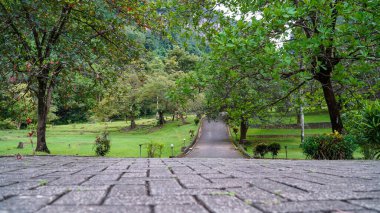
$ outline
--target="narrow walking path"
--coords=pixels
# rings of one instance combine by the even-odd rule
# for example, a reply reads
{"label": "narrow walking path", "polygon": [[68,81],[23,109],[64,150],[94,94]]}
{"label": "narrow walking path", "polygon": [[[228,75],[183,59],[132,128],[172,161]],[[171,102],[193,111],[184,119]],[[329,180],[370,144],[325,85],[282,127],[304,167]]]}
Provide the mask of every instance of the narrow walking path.
{"label": "narrow walking path", "polygon": [[225,123],[221,121],[208,121],[207,119],[203,122],[202,131],[200,137],[197,142],[192,151],[184,157],[193,158],[240,158],[244,157],[236,150],[230,141],[227,131],[227,127]]}

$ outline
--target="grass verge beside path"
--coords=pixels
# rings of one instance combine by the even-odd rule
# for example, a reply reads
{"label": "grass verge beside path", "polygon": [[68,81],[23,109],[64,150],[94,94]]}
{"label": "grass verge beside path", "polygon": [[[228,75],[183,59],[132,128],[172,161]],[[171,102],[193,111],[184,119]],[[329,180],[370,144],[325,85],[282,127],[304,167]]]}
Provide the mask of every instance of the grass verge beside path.
{"label": "grass verge beside path", "polygon": [[[107,156],[110,157],[139,157],[139,144],[142,144],[151,142],[164,144],[163,152],[161,157],[167,157],[171,156],[171,151],[170,144],[174,144],[174,155],[179,155],[183,143],[183,139],[186,139],[186,146],[190,143],[189,129],[196,131],[198,127],[192,122],[194,117],[190,115],[187,120],[190,124],[182,125],[180,121],[168,122],[163,127],[155,126],[156,119],[142,119],[137,121],[138,128],[134,130],[129,130],[126,121],[121,121],[102,123],[94,123],[62,125],[49,127],[47,130],[47,143],[52,155],[67,155],[90,156],[95,156],[93,146],[96,136],[106,129],[109,133],[109,137],[111,141],[111,149]],[[19,153],[23,155],[29,155],[33,153],[27,135],[28,130],[0,130],[0,155],[13,155]],[[18,142],[26,142],[24,149],[17,149]],[[147,151],[143,146],[142,153],[143,158],[147,156]],[[34,147],[36,142],[36,137],[33,137]],[[43,155],[45,153],[36,153]]]}
{"label": "grass verge beside path", "polygon": [[[300,129],[260,129],[254,128],[248,130],[247,137],[247,143],[246,148],[248,153],[253,157],[254,150],[254,146],[260,143],[270,144],[275,142],[281,144],[281,149],[277,157],[285,160],[286,156],[285,146],[287,146],[287,159],[305,159],[306,157],[303,153],[300,147],[301,140],[300,137]],[[332,132],[330,128],[326,129],[305,129],[305,136],[311,136],[311,135],[328,133]],[[354,158],[358,159],[363,157],[363,156],[359,149],[354,153]],[[269,152],[264,158],[272,158]],[[235,140],[235,134],[234,136],[231,129],[232,136]],[[237,138],[240,137],[238,133]]]}

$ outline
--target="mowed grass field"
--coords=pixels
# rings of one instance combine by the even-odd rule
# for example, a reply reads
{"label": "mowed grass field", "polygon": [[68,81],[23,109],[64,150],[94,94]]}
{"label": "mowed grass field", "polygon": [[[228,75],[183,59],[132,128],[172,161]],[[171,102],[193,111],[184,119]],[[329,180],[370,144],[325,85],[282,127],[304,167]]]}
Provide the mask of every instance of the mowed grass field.
{"label": "mowed grass field", "polygon": [[[281,144],[281,149],[277,157],[284,159],[287,157],[288,159],[305,159],[306,157],[303,153],[300,147],[301,141],[301,129],[269,129],[249,128],[247,135],[247,140],[248,142],[246,146],[247,151],[252,157],[254,152],[254,147],[258,144],[262,143],[269,144],[275,142]],[[326,113],[314,113],[310,114],[305,114],[305,123],[314,123],[329,122],[329,115]],[[327,133],[331,133],[331,128],[320,128],[316,129],[305,129],[305,137]],[[288,124],[296,124],[296,116],[291,116],[293,117],[275,118],[273,119],[281,120],[281,123]],[[354,154],[355,159],[364,157],[358,149]],[[269,153],[265,155],[265,158],[272,158],[271,154]],[[231,130],[232,137],[235,138],[236,137]],[[287,147],[287,156],[286,155],[286,151],[285,147]],[[237,138],[240,138],[238,133]]]}
{"label": "mowed grass field", "polygon": [[[297,123],[297,119],[296,115],[290,115],[284,116],[277,113],[269,113],[270,117],[266,119],[268,119],[269,123],[273,123],[290,124],[295,124]],[[316,123],[329,122],[329,114],[326,112],[316,112],[312,113],[309,113],[305,114],[304,118],[304,122],[307,123]],[[256,123],[261,123],[259,122],[261,121],[257,120],[252,121]]]}
{"label": "mowed grass field", "polygon": [[[139,144],[143,144],[151,142],[164,144],[163,152],[161,157],[167,157],[171,156],[171,151],[170,144],[174,144],[174,155],[180,154],[184,139],[186,139],[186,146],[191,142],[189,131],[194,129],[195,133],[198,128],[193,122],[194,116],[189,116],[187,120],[190,124],[182,125],[180,121],[168,121],[164,126],[160,127],[155,125],[156,119],[141,119],[136,122],[138,126],[136,130],[130,130],[127,123],[124,121],[93,123],[64,125],[54,126],[49,126],[47,130],[47,143],[52,155],[67,155],[90,156],[95,156],[95,152],[93,149],[94,142],[97,136],[106,129],[109,133],[109,137],[111,141],[111,147],[110,152],[106,155],[109,157],[139,157]],[[32,155],[32,150],[31,145],[27,136],[28,130],[0,130],[0,155],[13,155],[19,153],[23,155]],[[26,142],[24,149],[17,149],[18,142]],[[142,146],[142,157],[147,157],[147,152],[146,147]],[[34,147],[36,142],[36,137],[33,137]],[[45,153],[35,153],[41,155]]]}

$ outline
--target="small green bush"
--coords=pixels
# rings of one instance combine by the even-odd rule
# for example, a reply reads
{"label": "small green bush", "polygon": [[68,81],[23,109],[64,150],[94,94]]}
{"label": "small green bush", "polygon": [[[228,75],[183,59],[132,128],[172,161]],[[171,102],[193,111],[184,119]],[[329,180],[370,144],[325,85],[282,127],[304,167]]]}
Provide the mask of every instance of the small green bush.
{"label": "small green bush", "polygon": [[344,114],[343,119],[345,119],[345,127],[348,133],[352,136],[355,141],[360,147],[365,159],[380,159],[380,101],[375,101],[373,102],[367,102],[364,108],[358,111],[354,111]]}
{"label": "small green bush", "polygon": [[97,136],[96,140],[95,141],[94,146],[95,152],[97,156],[105,156],[110,150],[110,145],[111,147],[110,140],[108,138],[108,132],[104,131],[101,136]]}
{"label": "small green bush", "polygon": [[362,119],[360,123],[360,130],[362,131],[362,135],[363,139],[361,145],[360,143],[363,153],[367,159],[380,159],[380,101],[376,101],[371,104],[367,104],[364,110],[362,115]]}
{"label": "small green bush", "polygon": [[195,125],[198,125],[200,121],[200,120],[197,116],[194,120]]}
{"label": "small green bush", "polygon": [[237,135],[239,131],[239,128],[235,126],[235,127],[232,128],[233,132],[235,136],[235,140],[237,141],[238,139],[238,135]]}
{"label": "small green bush", "polygon": [[151,143],[146,143],[145,146],[147,150],[147,152],[148,158],[161,157],[163,148],[164,148],[164,144],[149,142]]}
{"label": "small green bush", "polygon": [[304,143],[300,144],[302,149],[304,154],[310,159],[325,160],[353,159],[353,154],[357,147],[357,145],[352,137],[348,136],[344,137],[337,132],[318,136],[307,137]]}
{"label": "small green bush", "polygon": [[0,120],[0,129],[16,129],[16,127],[12,121],[7,119],[3,120]]}
{"label": "small green bush", "polygon": [[239,133],[239,128],[238,127],[234,127],[232,128],[235,135],[237,135],[238,131]]}
{"label": "small green bush", "polygon": [[268,153],[268,146],[265,144],[261,143],[259,144],[255,147],[255,151],[254,155],[257,156],[259,155],[261,158],[264,158],[265,154]]}
{"label": "small green bush", "polygon": [[278,155],[279,150],[280,152],[281,146],[279,143],[271,143],[267,148],[270,153],[271,151],[272,157],[273,158]]}

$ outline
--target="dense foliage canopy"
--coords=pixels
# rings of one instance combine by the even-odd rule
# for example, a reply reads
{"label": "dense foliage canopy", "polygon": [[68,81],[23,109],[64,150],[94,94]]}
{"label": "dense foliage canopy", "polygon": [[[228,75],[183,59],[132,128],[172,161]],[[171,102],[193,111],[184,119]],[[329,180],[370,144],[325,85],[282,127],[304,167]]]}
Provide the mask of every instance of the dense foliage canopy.
{"label": "dense foliage canopy", "polygon": [[187,113],[206,114],[210,117],[216,117],[221,112],[227,112],[229,125],[240,126],[240,139],[244,141],[250,123],[254,121],[268,122],[267,116],[273,112],[282,114],[302,110],[328,110],[333,131],[345,132],[341,113],[360,109],[363,100],[373,101],[380,97],[379,46],[379,1],[329,0],[324,1],[304,0],[265,1],[227,0],[215,0],[120,1],[94,0],[37,1],[31,0],[16,1],[0,0],[0,120],[0,128],[10,122],[21,128],[27,117],[37,122],[37,151],[49,152],[46,143],[46,124],[52,122],[57,124],[98,120],[126,119],[130,124],[130,128],[136,128],[135,120],[140,116],[156,114],[159,125],[165,125],[165,114],[184,121]]}

